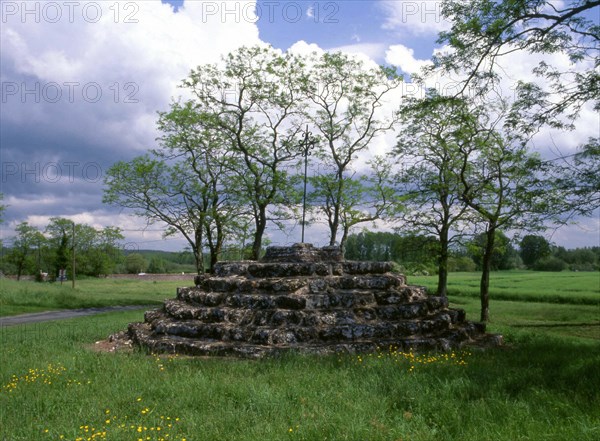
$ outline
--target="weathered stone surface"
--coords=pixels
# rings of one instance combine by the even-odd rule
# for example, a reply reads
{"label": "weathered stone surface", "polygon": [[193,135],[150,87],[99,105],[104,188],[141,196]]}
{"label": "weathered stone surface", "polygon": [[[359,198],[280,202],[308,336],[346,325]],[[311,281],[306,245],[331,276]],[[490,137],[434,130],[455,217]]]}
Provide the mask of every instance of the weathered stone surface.
{"label": "weathered stone surface", "polygon": [[177,289],[177,298],[164,301],[163,307],[146,313],[144,323],[131,323],[126,334],[133,343],[153,351],[199,355],[262,357],[289,351],[323,354],[335,352],[364,352],[391,345],[400,349],[429,350],[446,350],[472,343],[501,344],[501,336],[488,336],[482,324],[467,322],[463,310],[448,308],[447,298],[428,296],[424,287],[406,285],[406,277],[393,272],[393,264],[386,262],[344,262],[338,247],[315,248],[309,244],[297,244],[291,247],[270,247],[263,262],[227,262],[216,264],[214,276],[202,275],[195,279],[195,287]]}
{"label": "weathered stone surface", "polygon": [[299,243],[289,247],[283,246],[278,246],[268,247],[265,255],[263,259],[264,262],[282,262],[286,263],[295,262],[340,262],[344,259],[340,248],[335,246],[319,248],[315,248],[312,244],[304,243]]}

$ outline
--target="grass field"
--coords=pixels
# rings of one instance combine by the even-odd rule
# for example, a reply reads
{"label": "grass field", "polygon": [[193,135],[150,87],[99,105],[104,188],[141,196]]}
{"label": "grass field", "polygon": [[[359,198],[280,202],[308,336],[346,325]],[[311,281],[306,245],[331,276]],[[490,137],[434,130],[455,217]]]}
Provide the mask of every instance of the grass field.
{"label": "grass field", "polygon": [[189,282],[181,281],[160,281],[156,282],[134,279],[86,279],[77,281],[75,290],[71,287],[71,283],[39,283],[31,281],[18,281],[7,279],[0,279],[0,316],[5,316],[26,313],[30,313],[55,309],[68,309],[122,305],[139,305],[161,303],[164,299],[173,297],[177,286],[191,285],[193,277],[191,274]]}
{"label": "grass field", "polygon": [[[490,298],[501,300],[508,300],[542,302],[600,305],[600,272],[545,272],[523,271],[500,271],[491,273],[490,280]],[[450,296],[471,297],[479,297],[480,273],[449,273],[448,290]],[[434,292],[437,285],[437,276],[409,276],[408,283],[426,286]]]}
{"label": "grass field", "polygon": [[[508,344],[495,350],[422,355],[397,353],[384,348],[380,353],[323,358],[294,356],[258,361],[157,356],[140,352],[112,354],[93,351],[94,342],[126,327],[129,322],[142,320],[143,312],[112,313],[70,320],[0,328],[0,441],[35,440],[307,440],[495,440],[583,441],[600,439],[600,317],[598,305],[575,301],[569,304],[544,301],[496,300],[492,291],[490,332],[503,332]],[[125,298],[136,299],[151,291],[154,300],[174,296],[174,287],[161,282],[138,288],[119,281],[130,290]],[[119,283],[105,288],[101,283],[81,293],[82,298],[122,300]],[[451,304],[467,309],[467,318],[478,318],[478,300],[470,296],[451,296]],[[572,285],[582,291],[573,297],[593,298],[574,278]]]}

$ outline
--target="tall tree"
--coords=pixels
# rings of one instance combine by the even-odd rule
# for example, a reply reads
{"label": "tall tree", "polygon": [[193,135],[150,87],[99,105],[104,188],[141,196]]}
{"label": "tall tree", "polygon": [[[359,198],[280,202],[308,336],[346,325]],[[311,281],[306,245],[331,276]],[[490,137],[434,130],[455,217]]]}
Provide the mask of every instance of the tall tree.
{"label": "tall tree", "polygon": [[60,270],[67,270],[71,271],[72,263],[71,255],[73,247],[72,236],[73,221],[64,218],[52,217],[45,229],[45,233],[50,236],[48,240],[51,249],[55,250],[54,257],[52,260],[52,264],[54,271],[54,277],[58,277]]}
{"label": "tall tree", "polygon": [[600,172],[600,138],[590,138],[587,143],[583,145],[580,151],[573,156],[556,161],[553,170],[553,177],[557,187],[561,194],[560,205],[560,211],[567,213],[566,220],[577,215],[592,215],[600,206]]}
{"label": "tall tree", "polygon": [[196,180],[187,180],[178,168],[171,167],[164,161],[146,155],[135,158],[129,162],[121,161],[116,163],[107,170],[105,177],[105,190],[103,198],[103,202],[117,205],[134,210],[135,214],[146,219],[149,223],[162,222],[168,226],[167,234],[177,231],[187,240],[194,254],[198,274],[204,272],[204,264],[202,248],[202,240],[204,228],[204,213],[198,209],[198,205],[195,195],[202,195],[202,188]]}
{"label": "tall tree", "polygon": [[481,321],[489,321],[489,279],[497,232],[501,229],[531,230],[539,227],[546,216],[553,213],[549,208],[549,199],[552,195],[540,177],[545,165],[538,156],[529,154],[524,146],[519,143],[508,140],[488,122],[486,112],[474,114],[472,132],[468,131],[463,134],[465,142],[461,143],[459,150],[461,161],[459,176],[461,185],[460,197],[481,219],[485,226],[485,242],[482,258],[482,273],[480,285]]}
{"label": "tall tree", "polygon": [[[36,251],[39,251],[45,239],[39,230],[35,227],[30,225],[26,222],[21,222],[15,229],[17,235],[14,239],[11,249],[7,257],[9,262],[13,263],[16,266],[17,280],[20,280],[21,276],[27,271],[33,270],[35,266],[35,257]],[[37,272],[41,269],[37,267]]]}
{"label": "tall tree", "polygon": [[389,214],[395,206],[394,202],[396,198],[391,175],[391,163],[382,157],[377,157],[367,163],[369,168],[361,173],[346,174],[340,182],[335,173],[327,174],[321,173],[310,178],[314,188],[309,196],[310,200],[318,206],[318,210],[325,214],[330,231],[330,244],[335,243],[335,238],[339,237],[339,246],[344,250],[351,228],[361,223],[373,222]]}
{"label": "tall tree", "polygon": [[237,187],[249,204],[254,221],[254,234],[251,259],[259,258],[266,227],[269,221],[277,221],[290,216],[289,210],[276,210],[280,206],[293,206],[293,188],[286,167],[298,159],[301,153],[298,143],[302,122],[300,117],[301,101],[301,75],[303,64],[301,59],[288,53],[282,54],[270,47],[255,46],[239,48],[223,59],[221,65],[203,65],[192,71],[182,85],[189,89],[194,97],[196,111],[210,115],[214,126],[237,158],[231,171],[236,175]]}
{"label": "tall tree", "polygon": [[467,102],[459,98],[441,96],[430,90],[424,99],[409,98],[403,104],[401,112],[402,129],[398,136],[398,142],[391,154],[400,164],[399,180],[401,199],[404,209],[398,210],[400,222],[417,232],[435,236],[439,240],[437,296],[447,296],[448,263],[450,246],[457,239],[472,217],[467,205],[460,197],[461,183],[459,173],[461,162],[460,146],[466,138],[475,136],[471,113]]}
{"label": "tall tree", "polygon": [[[320,141],[317,150],[317,155],[323,163],[323,169],[327,171],[312,181],[315,187],[314,194],[320,196],[320,208],[327,218],[330,234],[329,245],[334,245],[339,241],[341,245],[346,240],[349,228],[357,223],[371,220],[381,215],[377,208],[369,210],[370,214],[365,216],[365,207],[360,207],[360,194],[366,191],[363,181],[354,177],[358,167],[352,167],[359,153],[367,151],[375,137],[390,130],[394,125],[398,118],[395,112],[390,115],[382,114],[382,107],[393,91],[399,87],[401,80],[391,69],[369,67],[355,57],[338,52],[334,53],[313,54],[307,61],[305,72],[305,89],[310,105],[306,107],[306,118],[311,122]],[[356,217],[357,210],[363,213]],[[369,171],[363,171],[363,175],[368,175]],[[383,163],[379,163],[380,170]]]}
{"label": "tall tree", "polygon": [[[501,230],[496,230],[495,235],[493,248],[490,259],[490,271],[505,270],[515,269],[517,265],[518,254],[516,250],[513,246],[510,239]],[[466,249],[472,260],[478,269],[482,269],[483,256],[485,251],[488,240],[488,237],[485,232],[476,235],[469,241],[466,242]]]}
{"label": "tall tree", "polygon": [[451,72],[465,73],[464,88],[488,85],[498,80],[498,65],[502,58],[513,53],[543,54],[562,53],[569,57],[570,64],[566,67],[549,65],[547,58],[539,62],[532,72],[542,80],[537,83],[518,82],[516,110],[520,112],[524,122],[564,127],[565,123],[556,117],[562,115],[568,117],[567,123],[576,118],[583,104],[590,101],[596,110],[600,110],[600,74],[597,69],[599,65],[600,26],[597,20],[600,0],[572,0],[568,2],[556,2],[549,0],[516,0],[501,2],[490,0],[475,0],[468,2],[457,0],[443,0],[441,9],[443,17],[452,23],[450,30],[441,33],[438,42],[449,46],[451,50],[434,57],[435,68]]}
{"label": "tall tree", "polygon": [[[472,88],[480,92],[492,90],[499,83],[502,59],[512,54],[528,54],[540,60],[532,70],[535,81],[517,81],[514,87],[516,95],[508,121],[526,139],[543,126],[565,129],[574,129],[574,124],[586,104],[596,111],[600,111],[600,26],[598,19],[600,0],[571,0],[567,2],[557,2],[550,0],[513,0],[509,1],[477,0],[466,2],[459,0],[443,0],[441,9],[443,17],[453,24],[450,29],[441,33],[438,42],[451,49],[435,56],[431,70],[464,74],[462,93]],[[558,177],[565,198],[562,204],[564,213],[590,215],[597,208],[600,191],[597,179],[585,180],[597,175],[600,151],[597,138],[582,146],[580,155],[564,169],[557,169],[567,174]],[[565,54],[570,62],[552,62],[551,54]]]}
{"label": "tall tree", "polygon": [[[6,206],[2,203],[0,203],[0,223],[3,223],[4,221],[3,215],[6,208]],[[2,193],[0,193],[0,202],[4,200],[4,194]]]}
{"label": "tall tree", "polygon": [[236,172],[241,166],[239,159],[224,141],[219,129],[213,124],[214,116],[197,111],[193,100],[183,103],[177,102],[172,104],[169,112],[160,113],[158,127],[162,134],[159,139],[162,149],[153,151],[158,157],[171,162],[176,160],[175,171],[179,177],[177,189],[197,212],[201,229],[198,241],[208,247],[210,255],[209,267],[211,271],[219,258],[225,243],[240,231],[246,228],[246,224],[250,222],[247,197],[237,186]]}
{"label": "tall tree", "polygon": [[125,239],[121,232],[120,228],[108,226],[95,231],[94,238],[92,245],[85,255],[87,270],[85,274],[97,277],[110,274],[113,272],[116,266],[123,258],[122,252],[119,246],[119,241]]}
{"label": "tall tree", "polygon": [[[2,193],[0,193],[0,223],[1,225],[4,221],[4,213],[6,209],[6,207],[2,202],[4,198],[4,194]],[[0,240],[0,251],[2,250],[3,244],[1,237]]]}
{"label": "tall tree", "polygon": [[549,256],[551,253],[551,247],[548,241],[544,237],[537,235],[530,234],[523,237],[520,242],[520,255],[524,263],[528,268],[532,268],[536,262],[545,257]]}

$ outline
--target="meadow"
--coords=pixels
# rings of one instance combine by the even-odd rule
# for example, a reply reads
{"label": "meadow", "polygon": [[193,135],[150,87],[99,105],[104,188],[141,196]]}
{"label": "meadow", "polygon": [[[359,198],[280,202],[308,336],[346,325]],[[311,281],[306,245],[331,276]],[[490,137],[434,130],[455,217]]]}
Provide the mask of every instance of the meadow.
{"label": "meadow", "polygon": [[9,279],[0,279],[0,316],[6,316],[52,310],[85,308],[109,306],[160,304],[164,299],[173,297],[177,286],[191,285],[194,275],[189,275],[189,282],[181,281],[158,281],[133,279],[102,279],[90,278],[77,281],[74,290],[70,282],[61,283],[39,283],[32,281],[17,281]]}
{"label": "meadow", "polygon": [[[520,299],[496,300],[492,289],[490,332],[503,333],[507,344],[499,349],[457,351],[446,354],[413,354],[386,348],[372,354],[315,357],[294,355],[259,361],[153,355],[138,351],[114,354],[95,351],[94,343],[144,317],[141,311],[113,313],[75,319],[0,328],[0,441],[33,440],[311,440],[593,440],[600,439],[600,292],[587,290],[587,274],[577,273],[570,287],[579,289],[570,303],[554,303],[547,296],[536,302]],[[174,295],[173,281],[152,283],[142,289],[121,281],[101,291],[83,290],[79,295],[120,301],[118,286],[129,287],[128,299],[135,299],[149,291],[148,303]],[[451,295],[451,305],[466,309],[469,319],[478,317],[478,300],[470,295]],[[427,285],[432,280],[410,277],[409,282]],[[538,282],[546,284],[546,274],[541,274]],[[453,294],[464,288],[452,285]],[[531,280],[524,285],[535,291]]]}

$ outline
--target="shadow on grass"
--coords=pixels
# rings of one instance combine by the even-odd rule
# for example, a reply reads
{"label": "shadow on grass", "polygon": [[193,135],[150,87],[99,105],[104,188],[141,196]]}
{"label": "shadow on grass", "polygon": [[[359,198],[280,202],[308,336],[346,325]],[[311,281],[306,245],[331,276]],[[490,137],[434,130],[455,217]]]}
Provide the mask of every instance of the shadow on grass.
{"label": "shadow on grass", "polygon": [[485,397],[489,393],[507,394],[512,397],[535,395],[545,391],[551,391],[553,396],[560,396],[571,399],[572,404],[582,407],[595,406],[597,409],[600,404],[600,343],[581,343],[559,338],[550,338],[546,335],[537,336],[529,334],[508,335],[509,344],[503,348],[489,351],[483,356],[478,357],[473,361],[474,369],[470,369],[470,379],[475,389],[477,398]]}

